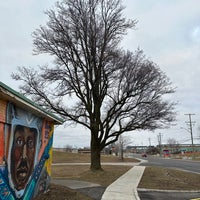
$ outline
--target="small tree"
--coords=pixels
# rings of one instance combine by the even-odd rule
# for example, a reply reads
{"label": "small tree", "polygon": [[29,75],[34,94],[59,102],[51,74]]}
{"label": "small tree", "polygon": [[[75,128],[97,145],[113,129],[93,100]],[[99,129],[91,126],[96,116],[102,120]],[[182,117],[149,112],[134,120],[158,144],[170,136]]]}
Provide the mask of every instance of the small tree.
{"label": "small tree", "polygon": [[124,158],[124,151],[125,147],[129,145],[131,142],[131,141],[130,137],[122,135],[120,135],[118,139],[117,145],[120,153],[119,152],[120,158],[123,162]]}
{"label": "small tree", "polygon": [[[46,26],[42,26],[33,33],[34,53],[38,54],[45,53],[51,55],[55,58],[54,66],[41,66],[38,72],[32,68],[20,67],[18,73],[13,74],[13,79],[25,81],[20,87],[25,95],[30,95],[33,100],[47,109],[52,111],[63,117],[67,123],[78,123],[90,130],[91,136],[91,169],[96,170],[101,169],[100,157],[100,153],[103,148],[112,143],[117,141],[120,135],[125,132],[143,129],[153,130],[164,127],[174,120],[173,109],[173,104],[162,98],[165,94],[169,94],[174,92],[167,77],[159,68],[156,64],[146,59],[142,51],[138,50],[134,53],[122,50],[119,44],[127,29],[135,27],[136,20],[126,20],[123,16],[123,8],[120,0],[66,0],[56,4],[55,8],[46,12],[49,18]],[[69,107],[69,96],[73,101]]]}
{"label": "small tree", "polygon": [[67,144],[67,146],[66,144],[64,148],[65,152],[72,152],[73,147],[72,146]]}
{"label": "small tree", "polygon": [[178,152],[179,150],[179,145],[177,141],[173,138],[168,138],[167,142],[168,146],[172,151],[172,154],[174,152]]}

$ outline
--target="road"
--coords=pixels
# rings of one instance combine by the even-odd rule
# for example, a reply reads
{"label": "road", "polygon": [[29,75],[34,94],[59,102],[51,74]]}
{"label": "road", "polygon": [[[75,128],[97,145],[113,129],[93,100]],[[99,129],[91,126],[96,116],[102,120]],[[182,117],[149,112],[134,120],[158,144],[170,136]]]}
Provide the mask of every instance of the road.
{"label": "road", "polygon": [[[159,156],[157,157],[153,156],[149,156],[146,158],[141,158],[148,161],[149,162],[143,163],[140,165],[147,166],[159,166],[163,167],[174,168],[178,169],[185,170],[193,172],[200,173],[200,162],[197,161],[187,160],[172,159],[160,157]],[[140,158],[142,157],[136,154],[138,158]]]}
{"label": "road", "polygon": [[[142,159],[148,161],[141,164],[139,165],[148,166],[159,166],[163,167],[174,168],[182,170],[186,170],[191,172],[200,173],[200,162],[198,162],[190,160],[182,160],[172,159],[154,156],[149,156],[146,158],[142,158]],[[200,193],[182,192],[164,192],[144,191],[140,191],[138,192],[141,200],[169,200],[173,199],[180,200],[188,200],[198,198],[200,198]],[[132,155],[137,158],[141,158],[141,155],[137,154]]]}

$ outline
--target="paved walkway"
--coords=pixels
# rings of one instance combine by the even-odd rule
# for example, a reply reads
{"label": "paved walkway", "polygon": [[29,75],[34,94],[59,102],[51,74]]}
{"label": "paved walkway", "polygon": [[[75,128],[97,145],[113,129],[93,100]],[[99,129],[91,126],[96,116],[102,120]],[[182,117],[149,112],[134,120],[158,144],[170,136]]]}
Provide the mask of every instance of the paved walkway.
{"label": "paved walkway", "polygon": [[62,185],[72,189],[90,188],[94,187],[98,187],[102,186],[98,184],[85,181],[72,180],[68,179],[52,179],[52,181],[51,182],[55,184]]}
{"label": "paved walkway", "polygon": [[135,166],[132,168],[127,172],[110,185],[107,188],[102,197],[102,200],[138,200],[140,199],[137,192],[137,187],[140,181],[144,171],[145,167],[143,166]]}

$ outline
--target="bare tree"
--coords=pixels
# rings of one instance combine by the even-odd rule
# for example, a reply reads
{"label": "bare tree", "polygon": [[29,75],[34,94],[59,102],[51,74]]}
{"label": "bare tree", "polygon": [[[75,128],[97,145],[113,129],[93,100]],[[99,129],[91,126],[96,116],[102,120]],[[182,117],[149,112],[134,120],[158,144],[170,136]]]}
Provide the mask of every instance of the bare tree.
{"label": "bare tree", "polygon": [[[162,98],[165,94],[169,94],[174,92],[168,79],[155,63],[147,59],[141,50],[138,50],[134,53],[122,50],[120,46],[120,42],[128,29],[134,28],[137,22],[136,20],[128,20],[123,17],[123,7],[120,0],[65,0],[55,5],[55,9],[47,10],[48,20],[45,26],[42,26],[33,33],[34,53],[37,54],[45,53],[53,56],[55,60],[52,67],[48,66],[41,66],[37,72],[34,68],[20,67],[18,73],[12,74],[13,78],[17,80],[22,80],[23,84],[20,88],[23,93],[30,96],[33,100],[49,110],[53,111],[63,117],[67,123],[77,123],[82,125],[91,131],[91,169],[96,170],[101,169],[100,154],[101,150],[108,145],[117,141],[119,136],[124,132],[142,129],[147,129],[151,130],[164,127],[174,120],[173,110],[174,104]],[[70,96],[73,101],[73,105],[69,104]]]}
{"label": "bare tree", "polygon": [[66,146],[65,144],[64,151],[67,152],[72,152],[73,147],[71,145],[67,144]]}
{"label": "bare tree", "polygon": [[177,143],[176,139],[172,138],[168,138],[167,143],[170,147],[171,147],[177,144]]}
{"label": "bare tree", "polygon": [[132,141],[131,141],[130,137],[122,135],[120,135],[118,139],[117,145],[119,150],[120,159],[123,161],[124,159],[124,151],[125,147],[129,145],[129,143],[130,145]]}
{"label": "bare tree", "polygon": [[177,152],[179,148],[179,145],[177,141],[175,140],[177,139],[172,138],[168,138],[167,142],[169,149],[170,147],[172,152]]}

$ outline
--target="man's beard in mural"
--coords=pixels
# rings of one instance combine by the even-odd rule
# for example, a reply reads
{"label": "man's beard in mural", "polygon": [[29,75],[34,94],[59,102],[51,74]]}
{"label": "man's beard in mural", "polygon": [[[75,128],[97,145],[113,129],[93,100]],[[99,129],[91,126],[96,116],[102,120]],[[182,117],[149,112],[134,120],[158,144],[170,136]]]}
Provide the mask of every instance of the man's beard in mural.
{"label": "man's beard in mural", "polygon": [[20,125],[16,125],[13,143],[13,144],[11,152],[11,174],[14,185],[17,190],[19,190],[24,189],[28,181],[30,176],[32,173],[34,167],[35,151],[36,137],[37,133],[36,129],[32,128],[25,127]]}
{"label": "man's beard in mural", "polygon": [[[22,186],[20,187],[24,187],[26,182],[27,182],[30,175],[30,166],[27,161],[26,159],[22,159],[18,164],[20,166],[16,166],[17,168],[15,169],[16,179],[17,182],[19,182],[16,184],[20,186],[18,187]],[[19,187],[18,189],[20,189]]]}

